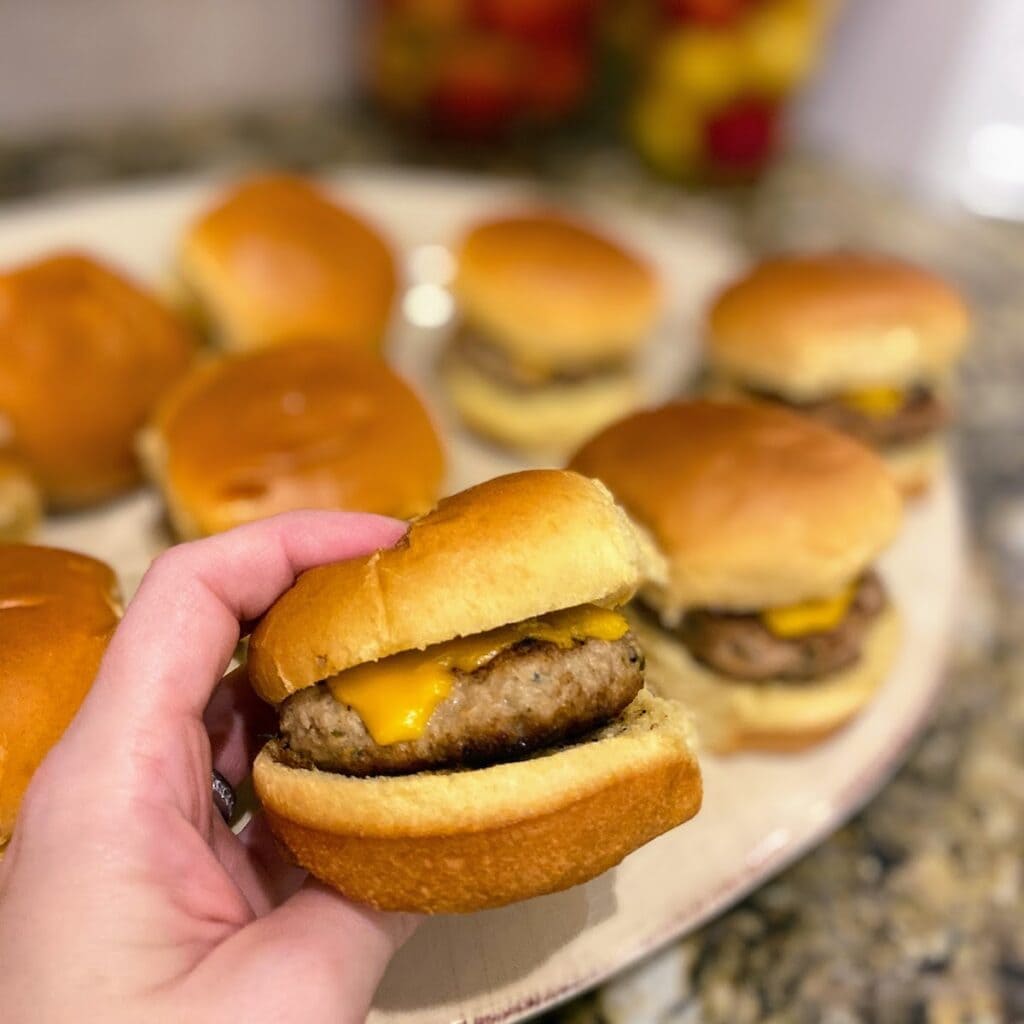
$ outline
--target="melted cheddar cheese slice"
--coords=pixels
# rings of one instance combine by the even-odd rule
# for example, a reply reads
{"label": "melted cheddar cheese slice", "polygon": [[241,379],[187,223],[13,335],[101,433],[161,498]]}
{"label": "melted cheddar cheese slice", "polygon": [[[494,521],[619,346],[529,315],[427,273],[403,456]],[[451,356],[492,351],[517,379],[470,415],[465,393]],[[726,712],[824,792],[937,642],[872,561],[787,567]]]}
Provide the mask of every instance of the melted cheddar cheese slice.
{"label": "melted cheddar cheese slice", "polygon": [[902,389],[894,387],[871,387],[843,393],[839,398],[843,404],[871,418],[883,418],[894,415],[901,409],[906,400],[906,394]]}
{"label": "melted cheddar cheese slice", "polygon": [[774,635],[784,638],[794,638],[816,633],[829,631],[839,625],[848,612],[855,596],[857,587],[856,583],[851,583],[838,594],[824,599],[768,609],[761,614],[762,621]]}
{"label": "melted cheddar cheese slice", "polygon": [[481,634],[459,638],[420,650],[408,651],[351,668],[331,678],[327,684],[336,700],[351,707],[358,713],[374,742],[384,745],[417,739],[422,735],[433,712],[450,693],[456,671],[471,672],[484,666],[504,650],[525,639],[552,642],[562,649],[568,649],[577,641],[593,638],[609,641],[621,639],[629,629],[626,619],[617,612],[592,605],[584,605],[501,627]]}

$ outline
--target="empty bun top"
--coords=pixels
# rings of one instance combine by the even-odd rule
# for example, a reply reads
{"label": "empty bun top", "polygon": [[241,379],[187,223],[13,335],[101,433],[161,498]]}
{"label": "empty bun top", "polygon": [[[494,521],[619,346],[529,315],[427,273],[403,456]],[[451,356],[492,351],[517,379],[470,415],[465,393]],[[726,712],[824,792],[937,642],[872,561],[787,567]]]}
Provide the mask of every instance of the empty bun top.
{"label": "empty bun top", "polygon": [[376,349],[381,344],[396,289],[396,268],[389,245],[364,218],[328,199],[313,183],[288,175],[257,176],[238,185],[189,228],[182,242],[180,270],[204,317],[212,322],[218,339],[229,348],[249,348],[297,340],[324,339],[363,349]]}
{"label": "empty bun top", "polygon": [[133,439],[162,392],[187,369],[194,352],[194,339],[180,322],[128,279],[83,255],[63,253],[0,274],[0,444],[9,444],[23,457],[51,504],[80,505],[103,498],[136,482],[138,475]]}
{"label": "empty bun top", "polygon": [[436,509],[413,523],[406,537],[393,549],[305,572],[268,612],[251,638],[248,673],[258,693],[272,703],[354,665],[586,603],[616,606],[630,597],[646,574],[658,571],[632,524],[603,486],[574,473],[557,470],[532,470],[499,477],[442,500]]}
{"label": "empty bun top", "polygon": [[116,580],[111,569],[99,561],[63,550],[32,546],[0,544],[0,847],[9,838],[21,798],[33,772],[70,723],[92,683],[104,651],[121,613]]}
{"label": "empty bun top", "polygon": [[155,473],[164,487],[176,521],[189,534],[212,533],[254,519],[297,508],[344,508],[409,518],[426,511],[436,502],[444,470],[442,450],[430,418],[413,391],[377,357],[321,342],[297,344],[225,357],[199,367],[168,396],[155,418]]}
{"label": "empty bun top", "polygon": [[888,257],[838,252],[819,254],[782,256],[763,262],[721,294],[710,310],[708,321],[709,358],[716,367],[746,383],[794,398],[817,398],[845,390],[878,385],[903,386],[946,376],[964,347],[971,322],[962,298],[952,286],[927,271]]}
{"label": "empty bun top", "polygon": [[752,610],[830,596],[865,569],[894,535],[900,522],[901,503],[895,486],[882,461],[859,443],[808,419],[767,404],[698,401],[674,403],[628,417],[593,438],[572,460],[572,468],[602,480],[640,525],[645,526],[669,562],[669,584],[648,594],[670,620],[689,607]]}
{"label": "empty bun top", "polygon": [[486,333],[487,340],[501,346],[518,359],[542,369],[582,366],[631,354],[643,341],[658,312],[658,284],[651,267],[615,242],[584,225],[550,213],[536,212],[480,222],[464,236],[459,250],[456,291],[465,318],[471,326]]}

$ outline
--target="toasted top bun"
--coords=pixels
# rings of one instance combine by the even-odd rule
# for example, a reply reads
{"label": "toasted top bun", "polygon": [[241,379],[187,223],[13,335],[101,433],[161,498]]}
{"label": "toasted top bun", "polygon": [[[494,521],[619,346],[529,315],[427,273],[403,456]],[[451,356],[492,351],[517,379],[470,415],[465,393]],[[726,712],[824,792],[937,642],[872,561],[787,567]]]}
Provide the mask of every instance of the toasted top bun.
{"label": "toasted top bun", "polygon": [[33,773],[70,722],[91,685],[109,639],[119,619],[120,607],[116,578],[108,566],[90,558],[63,550],[25,545],[0,545],[0,847],[10,838],[21,797]]}
{"label": "toasted top bun", "polygon": [[670,622],[689,607],[754,610],[830,596],[864,569],[894,535],[900,523],[901,502],[894,484],[881,459],[857,442],[811,420],[769,404],[698,401],[675,403],[634,415],[606,429],[576,454],[571,467],[603,480],[639,524],[646,527],[669,562],[669,585],[649,589],[648,596]]}
{"label": "toasted top bun", "polygon": [[193,356],[194,340],[182,324],[136,285],[84,255],[62,253],[0,274],[0,436],[0,443],[13,442],[52,505],[84,505],[123,489],[138,480],[133,438],[163,390],[186,370]]}
{"label": "toasted top bun", "polygon": [[456,293],[467,322],[485,332],[488,341],[504,347],[513,357],[542,370],[586,365],[632,354],[651,327],[658,310],[659,289],[653,270],[636,256],[587,227],[550,213],[541,212],[481,222],[464,237],[459,248]]}
{"label": "toasted top bun", "polygon": [[658,569],[628,518],[599,483],[563,470],[532,470],[499,477],[442,500],[436,509],[413,523],[406,537],[394,548],[362,558],[309,570],[271,608],[253,634],[249,649],[249,675],[257,691],[271,703],[355,665],[585,603],[615,606],[630,598],[644,577]]}
{"label": "toasted top bun", "polygon": [[145,450],[151,471],[163,485],[176,526],[187,536],[207,534],[296,507],[346,508],[409,518],[429,510],[437,499],[444,469],[441,446],[427,413],[411,389],[377,357],[323,342],[309,342],[224,357],[197,368],[166,397],[155,417]]}
{"label": "toasted top bun", "polygon": [[970,324],[964,301],[952,286],[920,268],[889,258],[849,253],[816,254],[768,259],[722,293],[710,310],[707,326],[709,357],[716,367],[744,381],[796,399],[817,398],[845,390],[871,386],[901,386],[940,379],[947,374],[965,346]]}
{"label": "toasted top bun", "polygon": [[179,269],[203,315],[212,323],[217,340],[230,349],[248,348],[319,337],[364,350],[380,347],[397,285],[393,254],[378,232],[359,216],[327,199],[312,183],[288,175],[266,175],[244,181],[190,227],[182,240]]}

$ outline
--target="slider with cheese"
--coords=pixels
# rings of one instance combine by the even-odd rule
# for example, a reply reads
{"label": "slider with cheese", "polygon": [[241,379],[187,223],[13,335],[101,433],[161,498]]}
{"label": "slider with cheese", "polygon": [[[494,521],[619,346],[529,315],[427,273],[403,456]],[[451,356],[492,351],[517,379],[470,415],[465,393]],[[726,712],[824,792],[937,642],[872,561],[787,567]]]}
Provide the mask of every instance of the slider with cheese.
{"label": "slider with cheese", "polygon": [[429,510],[437,499],[444,471],[443,451],[429,415],[411,389],[377,357],[324,342],[308,342],[227,356],[201,365],[167,394],[142,439],[141,450],[149,474],[163,491],[171,521],[181,538],[209,535],[252,520],[297,508],[342,508],[409,518]]}
{"label": "slider with cheese", "polygon": [[589,435],[638,404],[639,393],[632,362],[651,331],[658,312],[659,288],[652,269],[635,255],[591,228],[554,214],[539,212],[484,221],[468,231],[459,248],[455,291],[462,319],[442,358],[441,374],[456,410],[471,428],[508,447],[534,451],[569,451]]}
{"label": "slider with cheese", "polygon": [[701,803],[701,779],[683,710],[644,691],[644,656],[619,607],[660,565],[603,486],[573,473],[548,469],[500,477],[445,499],[390,550],[309,571],[271,608],[252,636],[247,671],[259,695],[279,708],[280,730],[255,760],[254,783],[272,829],[300,865],[350,898],[389,910],[460,913],[500,905],[577,885],[610,868],[638,846],[695,815]]}
{"label": "slider with cheese", "polygon": [[396,290],[396,268],[391,249],[376,228],[355,212],[334,201],[312,182],[289,174],[255,176],[235,186],[191,225],[181,241],[176,285],[181,303],[214,341],[226,349],[249,349],[299,340],[329,340],[350,348],[376,352],[382,344]]}
{"label": "slider with cheese", "polygon": [[16,544],[0,544],[0,858],[12,835],[22,797],[36,769],[67,728],[89,690],[109,640],[119,620],[121,609],[116,577],[107,565],[82,555],[58,549]]}
{"label": "slider with cheese", "polygon": [[952,370],[965,345],[971,324],[963,300],[951,285],[923,270],[893,259],[845,252],[770,258],[723,292],[710,310],[706,327],[707,355],[716,386],[786,405],[853,435],[881,453],[906,494],[926,491],[941,461],[940,433],[948,421]]}
{"label": "slider with cheese", "polygon": [[590,440],[572,460],[571,467],[604,482],[668,560],[667,581],[651,581],[642,591],[631,616],[632,627],[648,657],[648,682],[658,693],[680,699],[693,710],[702,743],[713,751],[799,749],[830,735],[858,713],[884,679],[893,658],[898,632],[897,618],[884,584],[871,564],[899,527],[901,502],[892,478],[876,455],[851,438],[780,407],[763,404],[698,401],[676,403],[628,417]]}

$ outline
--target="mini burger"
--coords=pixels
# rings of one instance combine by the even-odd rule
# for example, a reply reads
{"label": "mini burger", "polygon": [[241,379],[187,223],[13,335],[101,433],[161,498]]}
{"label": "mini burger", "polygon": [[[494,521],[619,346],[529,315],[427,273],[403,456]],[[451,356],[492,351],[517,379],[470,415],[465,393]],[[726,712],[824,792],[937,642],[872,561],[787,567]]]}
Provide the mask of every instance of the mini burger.
{"label": "mini burger", "polygon": [[881,453],[906,494],[926,490],[941,458],[940,435],[949,418],[949,395],[952,370],[965,345],[971,323],[963,300],[949,284],[922,270],[889,258],[843,253],[772,258],[724,291],[710,310],[707,325],[707,351],[713,377],[727,388],[794,408],[858,438]]}
{"label": "mini burger", "polygon": [[0,542],[22,541],[31,535],[38,524],[41,514],[41,494],[23,460],[11,453],[0,450]]}
{"label": "mini burger", "polygon": [[50,748],[59,740],[89,690],[121,611],[116,579],[111,569],[99,561],[63,550],[35,546],[0,544],[0,856],[12,835],[19,806],[30,779]]}
{"label": "mini burger", "polygon": [[271,608],[252,636],[247,670],[258,693],[279,708],[280,732],[257,757],[254,784],[274,833],[299,864],[350,898],[389,910],[466,913],[574,886],[610,868],[638,846],[695,815],[701,803],[701,779],[683,710],[644,691],[644,655],[618,608],[652,570],[651,553],[603,486],[572,473],[548,469],[500,477],[440,501],[393,550],[309,571]]}
{"label": "mini burger", "polygon": [[476,226],[464,238],[459,249],[455,289],[462,319],[442,358],[442,375],[455,408],[470,427],[498,442],[518,449],[566,451],[637,404],[639,391],[630,363],[649,333],[658,311],[658,287],[653,271],[633,254],[587,227],[551,214],[540,213],[487,221]]}
{"label": "mini burger", "polygon": [[441,446],[429,416],[412,390],[377,357],[324,342],[309,342],[226,356],[198,367],[165,396],[141,442],[143,462],[163,492],[172,524],[181,538],[207,535],[259,518],[298,508],[359,509],[406,519],[424,513],[436,502],[445,468]]}
{"label": "mini burger", "polygon": [[193,356],[194,339],[180,322],[131,281],[85,255],[62,253],[0,273],[0,444],[13,447],[51,507],[78,507],[103,500],[137,483],[139,476],[134,439],[163,391],[187,370]]}
{"label": "mini burger", "polygon": [[176,284],[182,304],[218,345],[230,349],[249,349],[291,341],[322,338],[354,349],[377,350],[383,341],[396,289],[396,268],[391,250],[378,231],[360,216],[331,200],[309,180],[281,174],[255,177],[237,185],[189,227],[181,243]]}
{"label": "mini burger", "polygon": [[836,731],[868,702],[893,660],[898,624],[884,585],[871,563],[898,529],[901,502],[891,476],[876,455],[852,439],[784,409],[763,404],[706,402],[672,404],[636,414],[610,427],[583,447],[571,462],[572,468],[603,480],[668,561],[667,581],[647,584],[632,611],[633,630],[648,656],[648,682],[661,694],[679,698],[693,710],[702,744],[719,753],[742,749],[783,750],[805,747]]}

